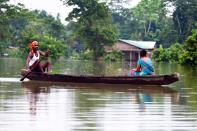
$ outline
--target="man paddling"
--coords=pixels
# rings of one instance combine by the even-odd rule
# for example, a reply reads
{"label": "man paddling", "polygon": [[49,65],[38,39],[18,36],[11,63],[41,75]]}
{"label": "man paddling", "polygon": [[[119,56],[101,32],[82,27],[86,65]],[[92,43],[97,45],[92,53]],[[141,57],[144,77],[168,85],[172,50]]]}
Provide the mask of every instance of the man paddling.
{"label": "man paddling", "polygon": [[39,45],[38,41],[34,41],[30,43],[29,48],[30,46],[30,51],[27,58],[26,63],[26,65],[27,69],[32,71],[33,72],[47,72],[51,70],[51,64],[48,60],[48,59],[46,60],[44,64],[41,64],[40,60],[40,56],[46,57],[47,58],[50,53],[50,51],[43,52],[39,50],[38,49]]}

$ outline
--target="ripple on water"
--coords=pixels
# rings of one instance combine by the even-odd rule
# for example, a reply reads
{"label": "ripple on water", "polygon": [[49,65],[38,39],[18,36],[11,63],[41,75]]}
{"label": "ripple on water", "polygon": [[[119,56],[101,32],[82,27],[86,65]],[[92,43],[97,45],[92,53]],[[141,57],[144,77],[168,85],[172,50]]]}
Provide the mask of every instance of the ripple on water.
{"label": "ripple on water", "polygon": [[0,82],[10,82],[19,83],[20,82],[20,78],[0,78]]}

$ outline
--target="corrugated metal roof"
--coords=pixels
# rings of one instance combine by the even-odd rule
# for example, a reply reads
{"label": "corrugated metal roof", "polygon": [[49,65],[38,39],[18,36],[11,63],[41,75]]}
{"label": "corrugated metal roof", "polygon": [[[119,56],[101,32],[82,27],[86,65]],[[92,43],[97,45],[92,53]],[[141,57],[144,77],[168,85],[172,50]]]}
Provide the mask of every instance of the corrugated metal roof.
{"label": "corrugated metal roof", "polygon": [[156,42],[154,41],[138,41],[128,40],[120,39],[118,40],[126,43],[137,47],[143,49],[154,49]]}

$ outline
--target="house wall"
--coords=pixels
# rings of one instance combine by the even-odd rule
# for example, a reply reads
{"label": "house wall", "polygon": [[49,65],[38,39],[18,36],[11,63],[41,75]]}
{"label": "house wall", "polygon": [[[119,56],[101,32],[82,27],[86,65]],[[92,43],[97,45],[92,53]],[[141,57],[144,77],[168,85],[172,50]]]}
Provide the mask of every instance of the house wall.
{"label": "house wall", "polygon": [[[124,59],[127,61],[136,61],[138,60],[140,55],[139,56],[141,49],[142,51],[142,49],[132,45],[126,43],[121,41],[117,41],[119,42],[116,42],[112,48],[111,48],[107,46],[104,47],[104,48],[106,52],[110,52],[112,49],[121,51],[121,53],[122,51],[124,55]],[[148,51],[148,52],[152,53],[153,50],[150,49],[146,51]]]}
{"label": "house wall", "polygon": [[[120,41],[116,42],[113,48],[113,49],[117,50],[122,51],[124,55],[124,59],[127,61],[137,61],[139,59],[140,53],[140,52],[142,49],[132,45],[130,45],[124,42]],[[152,53],[153,50],[150,49],[146,51],[148,51],[148,52]]]}
{"label": "house wall", "polygon": [[139,52],[135,51],[122,51],[124,55],[124,59],[127,61],[137,61],[139,58]]}
{"label": "house wall", "polygon": [[132,45],[130,45],[126,43],[119,41],[117,42],[116,42],[113,48],[117,50],[122,51],[124,55],[124,59],[127,61],[137,61],[139,57],[139,53],[141,50],[141,49]]}

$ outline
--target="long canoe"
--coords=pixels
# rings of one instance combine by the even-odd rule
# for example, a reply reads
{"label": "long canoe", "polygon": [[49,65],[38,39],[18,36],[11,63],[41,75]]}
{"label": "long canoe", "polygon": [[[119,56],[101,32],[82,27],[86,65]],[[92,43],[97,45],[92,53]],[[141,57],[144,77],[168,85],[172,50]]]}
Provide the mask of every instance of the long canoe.
{"label": "long canoe", "polygon": [[[166,85],[170,84],[179,80],[179,74],[177,73],[162,75],[141,76],[101,76],[83,75],[72,75],[58,74],[40,73],[36,72],[32,72],[25,78],[28,78],[30,80],[42,81],[61,82],[81,83],[97,83],[116,84],[123,84],[142,85]],[[28,71],[24,69],[21,70],[21,75],[24,76],[28,73]]]}
{"label": "long canoe", "polygon": [[[177,73],[162,75],[141,76],[101,76],[83,75],[72,75],[58,74],[40,73],[36,72],[32,72],[25,78],[28,78],[30,80],[45,81],[58,82],[62,82],[81,83],[97,83],[116,84],[123,84],[142,85],[166,85],[170,84],[179,80],[179,74]],[[28,73],[28,71],[24,69],[21,70],[21,75],[24,76]]]}

